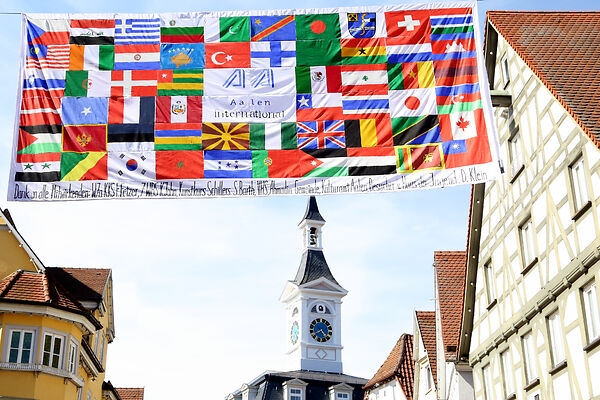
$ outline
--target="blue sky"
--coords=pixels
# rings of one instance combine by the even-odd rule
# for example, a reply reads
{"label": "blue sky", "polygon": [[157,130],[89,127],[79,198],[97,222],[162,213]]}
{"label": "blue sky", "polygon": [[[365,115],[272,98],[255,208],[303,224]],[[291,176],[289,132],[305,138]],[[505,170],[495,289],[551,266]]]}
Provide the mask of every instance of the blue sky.
{"label": "blue sky", "polygon": [[[306,205],[305,196],[246,199],[143,200],[32,204],[0,202],[1,208],[9,208],[22,234],[48,266],[113,268],[117,340],[108,348],[108,378],[117,386],[146,386],[146,399],[175,398],[221,399],[265,370],[283,368],[283,355],[288,329],[284,324],[284,307],[278,300],[286,280],[294,278],[300,257],[301,239],[297,226]],[[327,222],[324,229],[325,255],[336,279],[349,291],[342,307],[344,373],[370,378],[385,358],[402,332],[413,333],[412,310],[433,310],[433,250],[461,250],[465,249],[470,186],[413,192],[319,197],[319,206]],[[253,2],[251,8],[241,0],[206,2],[180,0],[175,4],[159,0],[128,2],[119,1],[85,2],[78,0],[32,1],[2,0],[0,12],[164,12],[294,8],[298,3],[290,0]],[[20,24],[19,15],[0,15],[0,73],[5,79],[0,92],[0,198],[6,199],[17,85]],[[540,3],[530,0],[478,1],[482,20],[487,9],[514,10],[540,10]],[[392,4],[389,0],[305,0],[304,7]],[[590,10],[597,6],[590,1],[549,1],[543,2],[543,10]]]}

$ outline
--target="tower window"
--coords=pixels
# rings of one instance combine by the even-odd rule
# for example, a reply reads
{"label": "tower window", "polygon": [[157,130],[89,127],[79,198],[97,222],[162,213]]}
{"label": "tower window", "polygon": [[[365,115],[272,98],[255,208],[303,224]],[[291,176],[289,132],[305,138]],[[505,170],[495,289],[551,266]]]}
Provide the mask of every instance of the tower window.
{"label": "tower window", "polygon": [[309,244],[313,246],[316,246],[318,241],[317,238],[318,240],[317,228],[313,227],[310,228],[309,239]]}
{"label": "tower window", "polygon": [[323,304],[319,303],[312,307],[311,312],[315,313],[324,314],[331,314],[331,312],[327,306]]}

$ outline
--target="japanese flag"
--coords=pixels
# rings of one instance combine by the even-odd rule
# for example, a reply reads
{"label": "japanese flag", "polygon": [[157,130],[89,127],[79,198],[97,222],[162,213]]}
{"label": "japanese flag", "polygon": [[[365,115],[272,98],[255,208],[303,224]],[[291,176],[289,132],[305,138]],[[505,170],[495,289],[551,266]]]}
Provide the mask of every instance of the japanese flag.
{"label": "japanese flag", "polygon": [[408,117],[430,115],[437,114],[437,105],[435,88],[418,88],[420,89],[400,90],[392,90],[389,95],[390,103],[390,114],[392,118],[399,117]]}

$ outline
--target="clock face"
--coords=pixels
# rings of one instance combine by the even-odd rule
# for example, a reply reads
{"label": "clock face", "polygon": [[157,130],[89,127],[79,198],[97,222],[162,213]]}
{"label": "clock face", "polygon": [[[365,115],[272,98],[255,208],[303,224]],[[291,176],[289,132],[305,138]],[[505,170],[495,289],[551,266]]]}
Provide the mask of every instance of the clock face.
{"label": "clock face", "polygon": [[322,318],[316,318],[311,322],[310,327],[310,333],[313,338],[314,339],[319,342],[324,342],[328,341],[331,337],[332,333],[332,328],[330,323],[326,320]]}
{"label": "clock face", "polygon": [[297,321],[294,321],[291,328],[290,338],[292,344],[296,344],[298,340],[299,336],[299,326]]}

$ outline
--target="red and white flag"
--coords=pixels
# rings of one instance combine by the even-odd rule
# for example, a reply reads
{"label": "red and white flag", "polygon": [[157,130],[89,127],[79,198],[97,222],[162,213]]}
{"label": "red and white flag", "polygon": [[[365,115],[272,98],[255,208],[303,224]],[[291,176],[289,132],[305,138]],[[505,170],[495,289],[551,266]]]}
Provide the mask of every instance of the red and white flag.
{"label": "red and white flag", "polygon": [[440,127],[442,141],[461,140],[473,138],[479,136],[487,136],[487,132],[485,126],[485,121],[483,111],[482,109],[477,109],[473,111],[457,112],[449,114],[443,114],[439,115]]}
{"label": "red and white flag", "polygon": [[388,37],[403,37],[407,43],[405,44],[413,44],[422,43],[424,39],[428,42],[431,34],[430,17],[430,10],[408,10],[406,11],[397,11],[385,13],[387,32]]}
{"label": "red and white flag", "polygon": [[140,122],[140,97],[111,97],[109,100],[108,123],[111,124],[124,124],[129,123],[136,124]]}
{"label": "red and white flag", "polygon": [[386,64],[369,64],[367,65],[345,65],[341,66],[341,71],[342,93],[347,94],[365,92],[387,94],[388,90],[388,76]]}
{"label": "red and white flag", "polygon": [[202,96],[158,96],[156,99],[156,123],[202,123]]}
{"label": "red and white flag", "polygon": [[399,117],[408,117],[429,115],[433,115],[438,113],[437,109],[436,94],[435,88],[417,88],[419,89],[397,90],[390,91],[389,97],[390,99],[390,114],[392,118]]}
{"label": "red and white flag", "polygon": [[49,69],[69,69],[69,61],[70,47],[68,44],[62,45],[42,45],[34,44],[29,46],[28,53],[26,59],[26,68]]}
{"label": "red and white flag", "polygon": [[230,43],[205,43],[205,52],[206,68],[251,68],[251,59],[250,42],[232,42]]}
{"label": "red and white flag", "polygon": [[20,115],[20,125],[30,126],[37,125],[61,125],[60,106],[60,98],[54,98],[47,96],[41,96],[39,97],[26,97],[22,99]]}
{"label": "red and white flag", "polygon": [[157,96],[157,88],[158,70],[134,70],[132,71],[112,71],[111,94],[112,97],[151,96]]}

